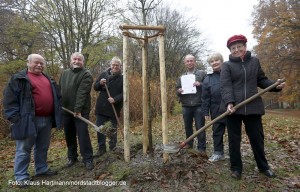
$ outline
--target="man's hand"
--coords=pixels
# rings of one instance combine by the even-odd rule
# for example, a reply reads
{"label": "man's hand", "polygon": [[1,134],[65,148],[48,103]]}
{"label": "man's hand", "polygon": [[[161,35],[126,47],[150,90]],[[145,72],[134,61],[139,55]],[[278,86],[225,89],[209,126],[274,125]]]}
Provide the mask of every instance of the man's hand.
{"label": "man's hand", "polygon": [[176,91],[181,94],[183,93],[183,89],[181,88],[180,88]]}
{"label": "man's hand", "polygon": [[[280,83],[280,84],[276,86],[276,89],[283,89],[285,86],[285,82],[284,82]],[[276,80],[279,81],[280,81],[280,79]]]}
{"label": "man's hand", "polygon": [[195,86],[200,86],[202,84],[198,81],[197,81],[192,85]]}
{"label": "man's hand", "polygon": [[81,117],[81,112],[74,112],[74,117]]}
{"label": "man's hand", "polygon": [[100,81],[100,85],[102,85],[102,86],[106,83],[106,79],[104,78],[103,77]]}
{"label": "man's hand", "polygon": [[234,110],[233,106],[234,108],[233,104],[229,103],[231,104],[228,104],[227,109],[228,112],[229,110],[229,115],[235,112],[235,108]]}
{"label": "man's hand", "polygon": [[115,103],[115,100],[111,97],[109,97],[108,100],[111,104]]}

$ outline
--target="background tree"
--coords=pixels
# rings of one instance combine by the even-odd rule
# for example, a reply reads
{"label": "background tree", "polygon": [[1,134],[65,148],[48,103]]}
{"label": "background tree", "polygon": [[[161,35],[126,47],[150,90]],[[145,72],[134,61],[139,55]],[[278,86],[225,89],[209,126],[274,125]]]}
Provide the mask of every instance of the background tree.
{"label": "background tree", "polygon": [[[124,21],[129,24],[134,25],[162,25],[166,27],[165,38],[165,52],[166,62],[167,78],[176,79],[185,69],[183,63],[183,57],[187,54],[192,54],[196,56],[198,61],[198,68],[204,68],[202,58],[204,58],[207,53],[206,41],[200,30],[195,27],[196,18],[188,18],[178,11],[170,8],[170,6],[160,1],[150,0],[135,0],[133,1],[129,1],[128,8],[129,12],[124,12],[125,16]],[[151,77],[156,79],[159,74],[158,55],[158,41],[151,41],[149,44],[149,65],[151,68],[149,71]],[[134,59],[133,68],[141,71],[140,67],[141,67],[140,63]],[[134,46],[134,54],[142,54],[136,50],[136,46]],[[154,35],[150,31],[147,35]],[[134,56],[131,58],[139,58],[138,56]]]}
{"label": "background tree", "polygon": [[[185,55],[189,54],[193,54],[197,59],[198,68],[204,69],[203,60],[202,60],[207,52],[206,40],[203,36],[201,31],[195,27],[196,20],[193,18],[186,18],[183,14],[176,10],[172,10],[169,5],[161,5],[160,7],[152,12],[150,20],[154,21],[154,25],[164,25],[167,29],[165,33],[165,48],[166,64],[167,78],[176,79],[186,70],[183,64],[183,59]],[[158,68],[155,69],[153,74],[158,74]],[[158,62],[158,60],[155,60],[154,63]]]}
{"label": "background tree", "polygon": [[26,63],[27,56],[33,52],[43,53],[47,45],[43,33],[36,22],[30,21],[24,19],[18,14],[4,6],[0,6],[0,18],[1,16],[0,25],[0,62],[1,66],[0,71],[1,73],[10,75],[21,69],[26,67],[25,63]]}
{"label": "background tree", "polygon": [[99,61],[95,61],[96,55],[90,55],[91,46],[97,50],[97,55],[100,55],[102,59],[108,57],[105,55],[106,51],[106,45],[110,38],[110,20],[118,15],[120,11],[116,6],[116,0],[18,0],[20,1],[15,0],[15,4],[19,10],[23,12],[27,17],[39,23],[45,34],[49,43],[56,53],[54,56],[57,56],[63,65],[64,69],[68,67],[70,59],[70,55],[74,52],[82,52],[84,53],[87,65],[89,66],[89,60],[90,56],[93,57],[93,62],[97,63]]}
{"label": "background tree", "polygon": [[287,87],[279,99],[279,101],[282,100],[290,102],[292,107],[300,102],[300,92],[299,88],[300,80],[300,64],[299,66],[300,58],[300,5],[298,0],[260,0],[253,13],[254,18],[253,23],[254,28],[253,33],[258,42],[258,46],[254,47],[254,51],[261,60],[262,65],[265,71],[270,78],[276,79],[284,76],[287,80]]}

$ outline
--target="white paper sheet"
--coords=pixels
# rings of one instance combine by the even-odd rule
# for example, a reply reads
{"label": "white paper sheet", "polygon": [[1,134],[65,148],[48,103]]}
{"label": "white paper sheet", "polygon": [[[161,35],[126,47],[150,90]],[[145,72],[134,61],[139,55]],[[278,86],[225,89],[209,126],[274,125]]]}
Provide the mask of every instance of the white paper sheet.
{"label": "white paper sheet", "polygon": [[183,90],[182,94],[195,94],[197,91],[195,86],[193,85],[195,82],[196,81],[195,76],[194,74],[188,74],[190,75],[185,75],[181,76],[181,82],[182,90]]}

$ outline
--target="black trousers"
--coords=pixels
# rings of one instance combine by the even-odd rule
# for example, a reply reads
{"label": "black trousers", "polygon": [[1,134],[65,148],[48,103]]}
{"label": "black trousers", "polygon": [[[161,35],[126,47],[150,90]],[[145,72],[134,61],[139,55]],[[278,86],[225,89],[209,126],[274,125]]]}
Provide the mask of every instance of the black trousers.
{"label": "black trousers", "polygon": [[[93,152],[90,138],[88,130],[88,126],[86,123],[79,119],[74,117],[74,116],[66,114],[63,115],[65,137],[68,149],[68,159],[73,159],[73,160],[77,159],[78,155],[77,150],[77,137],[78,135],[78,139],[80,150],[81,155],[83,159],[83,163],[94,160],[93,159]],[[82,114],[82,117],[89,119],[89,115],[87,114]]]}
{"label": "black trousers", "polygon": [[[96,121],[97,126],[99,126],[103,125],[107,122],[110,121],[115,131],[113,131],[114,133],[109,136],[109,149],[111,150],[115,148],[117,144],[117,121],[115,117],[111,117],[102,115],[96,115],[97,120]],[[101,133],[97,132],[98,146],[100,151],[101,150],[106,150],[106,135],[105,135]]]}
{"label": "black trousers", "polygon": [[237,115],[234,114],[227,116],[227,124],[229,143],[230,164],[231,163],[230,169],[233,171],[238,171],[242,172],[243,166],[241,158],[241,152],[240,148],[241,138],[241,133],[242,121],[244,124],[246,133],[249,139],[256,163],[259,170],[262,171],[269,169],[268,163],[265,157],[264,144],[264,135],[262,123],[262,119],[261,115]]}
{"label": "black trousers", "polygon": [[225,131],[226,123],[224,122],[217,122],[212,125],[213,134],[212,136],[213,138],[214,153],[219,155],[223,155],[224,153],[224,147],[223,138]]}

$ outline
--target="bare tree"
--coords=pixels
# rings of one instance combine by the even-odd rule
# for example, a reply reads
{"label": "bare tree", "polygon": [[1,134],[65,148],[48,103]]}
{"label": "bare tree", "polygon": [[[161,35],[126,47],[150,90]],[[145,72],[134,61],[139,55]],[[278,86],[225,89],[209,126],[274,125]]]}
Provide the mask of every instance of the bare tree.
{"label": "bare tree", "polygon": [[[206,41],[200,30],[195,27],[196,20],[193,18],[187,18],[178,11],[171,9],[169,5],[161,3],[163,1],[147,0],[136,0],[129,2],[130,12],[126,12],[126,16],[124,19],[128,24],[137,25],[163,25],[166,27],[165,38],[165,49],[167,77],[173,79],[179,76],[180,73],[184,70],[184,66],[182,65],[183,57],[187,54],[194,54],[198,59],[198,63],[200,68],[204,67],[201,58],[205,56],[207,52]],[[156,41],[151,41],[148,48],[149,64],[150,69],[147,70],[151,78],[156,78],[159,73],[158,56],[158,47]],[[140,72],[141,72],[141,68],[140,61],[134,60],[132,63],[132,68]],[[135,48],[139,46],[136,45],[134,50],[131,51],[132,55],[137,54],[142,54]],[[140,58],[137,56],[132,56],[132,58]],[[147,35],[152,35],[150,30]],[[139,35],[144,35],[140,33]]]}
{"label": "bare tree", "polygon": [[[166,5],[162,5],[151,14],[151,21],[153,21],[155,25],[163,25],[166,27],[165,38],[165,46],[166,54],[165,52],[166,62],[167,78],[173,79],[178,77],[185,69],[183,62],[183,57],[188,54],[192,54],[197,57],[198,63],[198,68],[203,68],[202,58],[207,53],[206,41],[201,32],[200,29],[197,29],[195,24],[196,20],[193,18],[187,18],[179,12],[175,10],[170,9],[170,7]],[[158,68],[156,68],[153,74],[157,74]],[[156,61],[152,61],[155,63]]]}
{"label": "bare tree", "polygon": [[[68,66],[70,58],[72,52],[80,51],[84,53],[86,60],[89,60],[89,53],[83,51],[88,47],[94,45],[98,45],[103,42],[105,43],[109,36],[109,31],[110,27],[109,22],[120,12],[116,7],[117,0],[21,0],[19,1],[15,0],[19,10],[35,21],[39,23],[47,37],[49,43],[63,64],[64,69]],[[100,55],[102,50],[99,50]]]}

